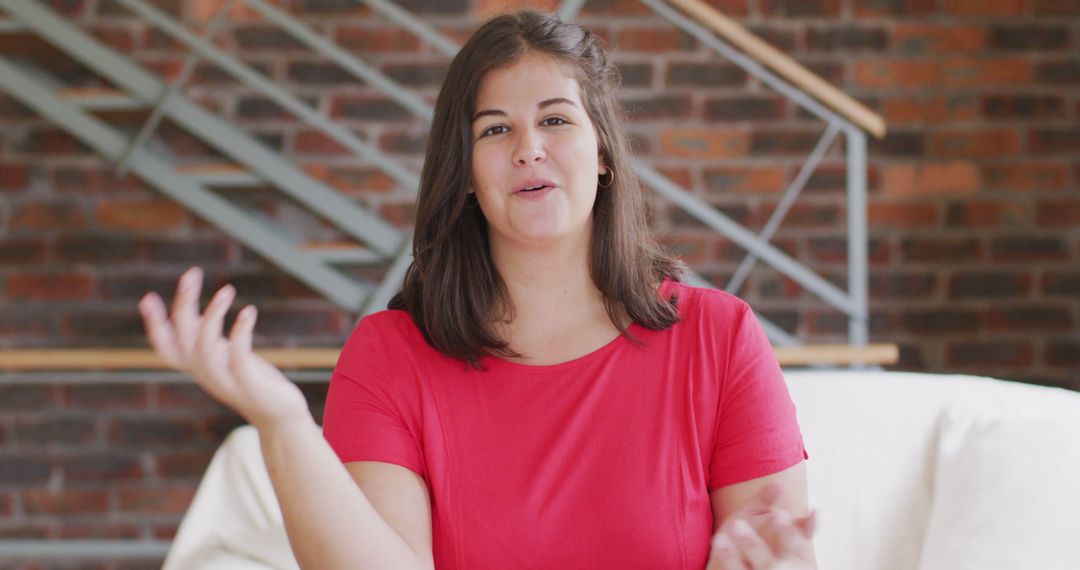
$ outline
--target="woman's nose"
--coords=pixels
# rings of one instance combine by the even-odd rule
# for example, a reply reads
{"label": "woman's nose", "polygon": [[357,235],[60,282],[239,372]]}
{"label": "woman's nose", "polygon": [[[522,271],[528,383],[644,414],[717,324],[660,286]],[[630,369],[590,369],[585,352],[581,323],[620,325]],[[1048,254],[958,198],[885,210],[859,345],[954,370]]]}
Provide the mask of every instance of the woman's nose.
{"label": "woman's nose", "polygon": [[541,138],[538,133],[530,129],[522,129],[518,137],[513,159],[515,164],[524,166],[539,162],[546,158],[546,152]]}

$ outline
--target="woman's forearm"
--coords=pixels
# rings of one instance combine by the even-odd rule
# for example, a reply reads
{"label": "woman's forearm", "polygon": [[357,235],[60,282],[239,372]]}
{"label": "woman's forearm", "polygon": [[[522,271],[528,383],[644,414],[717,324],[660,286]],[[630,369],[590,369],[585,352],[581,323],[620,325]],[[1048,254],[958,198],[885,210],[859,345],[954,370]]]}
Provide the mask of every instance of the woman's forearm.
{"label": "woman's forearm", "polygon": [[327,443],[315,422],[311,420],[270,427],[259,427],[260,442],[265,462],[282,511],[291,547],[302,569],[399,570],[426,569],[420,558],[377,512]]}

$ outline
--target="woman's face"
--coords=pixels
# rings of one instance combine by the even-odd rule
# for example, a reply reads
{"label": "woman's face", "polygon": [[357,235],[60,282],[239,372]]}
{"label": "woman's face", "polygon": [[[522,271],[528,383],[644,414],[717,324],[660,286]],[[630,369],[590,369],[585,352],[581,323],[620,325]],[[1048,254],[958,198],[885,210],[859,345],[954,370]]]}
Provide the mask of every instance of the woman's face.
{"label": "woman's face", "polygon": [[580,97],[579,86],[567,65],[534,52],[527,52],[514,63],[489,71],[480,83],[473,123],[472,180],[478,203],[487,221],[493,245],[533,248],[564,240],[587,240],[600,170],[597,136]]}

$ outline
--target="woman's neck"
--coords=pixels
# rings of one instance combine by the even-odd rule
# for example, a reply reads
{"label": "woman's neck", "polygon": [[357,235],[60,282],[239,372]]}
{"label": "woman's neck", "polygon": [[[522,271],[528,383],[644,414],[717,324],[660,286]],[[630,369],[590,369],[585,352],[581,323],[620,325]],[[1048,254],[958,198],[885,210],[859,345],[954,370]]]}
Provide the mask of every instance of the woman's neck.
{"label": "woman's neck", "polygon": [[542,248],[526,249],[492,244],[493,261],[507,289],[514,311],[513,322],[500,324],[506,327],[511,339],[525,331],[530,335],[556,331],[567,326],[606,317],[602,295],[592,280],[589,265],[589,241],[586,239],[551,243]]}

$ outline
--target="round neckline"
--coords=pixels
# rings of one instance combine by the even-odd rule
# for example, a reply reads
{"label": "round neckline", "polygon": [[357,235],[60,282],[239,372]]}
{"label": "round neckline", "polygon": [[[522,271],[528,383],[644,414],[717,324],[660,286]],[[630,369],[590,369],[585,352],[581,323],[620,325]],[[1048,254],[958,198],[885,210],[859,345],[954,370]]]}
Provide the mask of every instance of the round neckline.
{"label": "round neckline", "polygon": [[[495,355],[485,355],[480,363],[489,370],[501,369],[538,374],[561,371],[583,365],[603,357],[619,348],[622,344],[632,342],[623,334],[618,334],[615,338],[594,350],[581,356],[559,363],[539,365],[533,365],[510,361]],[[640,338],[641,327],[635,322],[631,322],[626,331],[635,337]]]}

